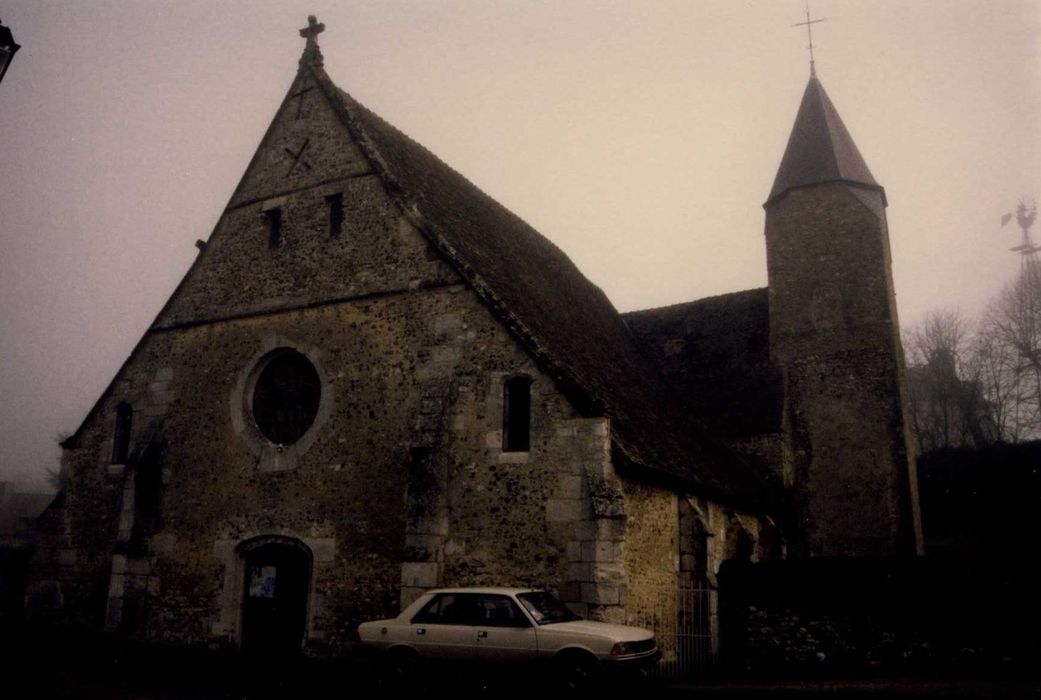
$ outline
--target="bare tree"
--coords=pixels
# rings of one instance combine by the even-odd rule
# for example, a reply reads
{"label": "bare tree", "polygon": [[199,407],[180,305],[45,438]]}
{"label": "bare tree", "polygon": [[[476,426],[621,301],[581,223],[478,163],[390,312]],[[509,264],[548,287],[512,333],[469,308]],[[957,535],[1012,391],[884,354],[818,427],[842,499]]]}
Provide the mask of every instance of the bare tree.
{"label": "bare tree", "polygon": [[1037,436],[1041,431],[1041,270],[1035,257],[1026,259],[1019,275],[1001,293],[988,309],[982,325],[981,333],[986,336],[1002,366],[1003,379],[1010,439],[1017,440]]}
{"label": "bare tree", "polygon": [[[1016,278],[1006,286],[987,310],[981,322],[981,344],[985,341],[994,373],[989,383],[997,390],[1004,402],[1002,420],[1004,436],[1013,441],[1036,437],[1041,433],[1041,263],[1038,258],[1041,248],[1033,244],[1031,228],[1036,218],[1037,206],[1032,200],[1022,199],[1015,210],[1015,217],[1022,234],[1022,242],[1012,250],[1020,253],[1022,260],[1020,271]],[[1001,219],[1003,225],[1013,217],[1010,212]]]}
{"label": "bare tree", "polygon": [[1018,442],[1029,438],[1032,424],[1029,407],[1025,404],[1021,391],[1016,353],[994,332],[985,316],[973,340],[970,358],[972,373],[976,378],[993,440],[997,442]]}
{"label": "bare tree", "polygon": [[950,446],[981,445],[991,441],[1014,442],[1041,437],[1041,254],[1041,247],[1033,244],[1030,230],[1036,218],[1036,204],[1024,198],[1015,210],[1002,216],[1002,227],[1015,218],[1023,238],[1013,250],[1022,256],[1021,272],[1001,291],[975,324],[969,324],[955,310],[933,312],[910,330],[905,339],[912,420],[921,452]]}
{"label": "bare tree", "polygon": [[988,441],[991,433],[987,425],[986,404],[980,388],[978,363],[973,355],[969,325],[956,310],[930,312],[922,322],[912,328],[905,339],[910,393],[911,420],[921,452],[947,447],[982,444]]}

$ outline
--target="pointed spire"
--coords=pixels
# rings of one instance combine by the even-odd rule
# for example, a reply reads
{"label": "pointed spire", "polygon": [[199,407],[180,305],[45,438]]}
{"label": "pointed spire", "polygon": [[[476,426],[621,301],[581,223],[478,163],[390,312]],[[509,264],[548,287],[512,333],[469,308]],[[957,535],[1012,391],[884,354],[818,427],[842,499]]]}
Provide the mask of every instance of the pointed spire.
{"label": "pointed spire", "polygon": [[300,36],[306,39],[305,49],[300,60],[300,65],[310,64],[321,66],[323,65],[323,57],[317,42],[317,35],[324,31],[325,27],[324,23],[319,23],[315,15],[308,15],[308,26],[299,30]]}
{"label": "pointed spire", "polygon": [[881,191],[882,187],[876,182],[859,151],[816,75],[811,74],[784,154],[768,199],[768,203],[793,188],[829,182],[840,181],[863,186]]}

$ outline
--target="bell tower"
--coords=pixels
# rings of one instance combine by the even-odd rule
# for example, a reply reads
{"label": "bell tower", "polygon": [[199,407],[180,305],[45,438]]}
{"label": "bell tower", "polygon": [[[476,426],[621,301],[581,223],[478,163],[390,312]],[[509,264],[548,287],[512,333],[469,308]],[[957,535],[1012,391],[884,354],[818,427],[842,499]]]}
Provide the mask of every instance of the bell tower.
{"label": "bell tower", "polygon": [[818,78],[812,71],[791,134],[767,202],[765,232],[768,264],[771,359],[783,372],[785,391],[784,434],[788,457],[784,477],[791,492],[796,534],[791,546],[798,557],[920,555],[922,544],[913,449],[907,416],[905,374],[893,285],[884,189],[876,182]]}

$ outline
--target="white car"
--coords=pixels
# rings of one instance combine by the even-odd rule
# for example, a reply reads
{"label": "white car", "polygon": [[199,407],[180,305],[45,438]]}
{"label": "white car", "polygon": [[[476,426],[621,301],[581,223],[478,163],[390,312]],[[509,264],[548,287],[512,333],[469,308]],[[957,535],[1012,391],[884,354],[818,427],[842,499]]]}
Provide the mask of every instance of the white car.
{"label": "white car", "polygon": [[624,670],[640,671],[653,667],[661,656],[652,631],[635,627],[582,620],[546,591],[515,588],[458,588],[433,590],[424,594],[395,618],[367,622],[358,626],[361,643],[386,651],[391,672],[400,676],[413,675],[421,661],[458,662],[485,662],[503,665],[542,661],[568,686],[575,688],[591,685],[603,671]]}

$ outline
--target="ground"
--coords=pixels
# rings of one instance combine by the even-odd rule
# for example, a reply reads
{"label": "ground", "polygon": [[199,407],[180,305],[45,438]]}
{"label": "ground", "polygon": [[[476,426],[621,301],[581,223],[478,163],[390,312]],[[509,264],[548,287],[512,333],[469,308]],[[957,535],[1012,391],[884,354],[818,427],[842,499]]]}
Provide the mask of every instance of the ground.
{"label": "ground", "polygon": [[[96,637],[75,639],[54,635],[40,636],[7,627],[0,650],[6,664],[0,696],[13,700],[276,700],[395,696],[379,682],[378,670],[364,659],[351,664],[319,662],[302,659],[289,663],[253,662],[235,653],[194,653],[171,649],[146,650]],[[651,678],[609,686],[610,695],[664,698],[733,699],[766,697],[777,700],[811,697],[850,698],[1041,698],[1041,674],[1036,670],[1028,675],[993,672],[969,676],[953,672],[943,677],[774,679],[719,677],[679,684]],[[456,675],[435,680],[437,689],[481,697],[529,697],[546,694],[547,686],[541,678],[530,678],[522,684],[497,682],[496,677],[462,679]]]}

